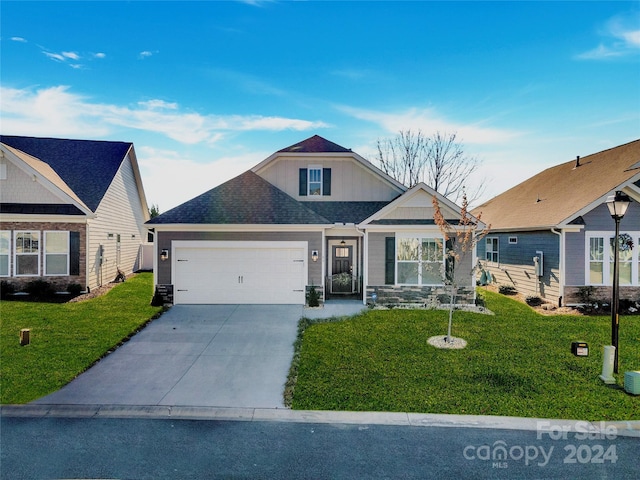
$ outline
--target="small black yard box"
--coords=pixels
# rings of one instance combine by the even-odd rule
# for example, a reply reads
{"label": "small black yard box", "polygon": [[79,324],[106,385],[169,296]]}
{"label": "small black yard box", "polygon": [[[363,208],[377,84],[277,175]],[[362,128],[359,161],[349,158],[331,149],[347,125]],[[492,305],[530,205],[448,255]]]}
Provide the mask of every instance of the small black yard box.
{"label": "small black yard box", "polygon": [[581,357],[587,357],[588,355],[588,344],[585,342],[578,341],[576,342],[572,342],[571,347],[571,351],[573,355]]}

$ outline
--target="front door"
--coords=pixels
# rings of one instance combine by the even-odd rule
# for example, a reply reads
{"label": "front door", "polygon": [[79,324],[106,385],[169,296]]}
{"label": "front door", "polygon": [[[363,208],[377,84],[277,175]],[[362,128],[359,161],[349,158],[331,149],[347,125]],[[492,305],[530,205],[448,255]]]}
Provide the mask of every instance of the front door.
{"label": "front door", "polygon": [[333,257],[331,289],[331,293],[353,293],[353,280],[352,276],[353,272],[353,246],[341,245],[335,245],[332,249]]}

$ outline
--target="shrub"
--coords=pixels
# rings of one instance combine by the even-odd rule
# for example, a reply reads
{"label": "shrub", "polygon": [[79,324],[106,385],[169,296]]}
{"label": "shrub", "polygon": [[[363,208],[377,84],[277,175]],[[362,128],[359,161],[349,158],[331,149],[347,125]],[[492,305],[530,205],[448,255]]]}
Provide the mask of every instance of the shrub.
{"label": "shrub", "polygon": [[528,305],[533,307],[542,305],[543,301],[542,300],[539,296],[526,296],[525,301]]}
{"label": "shrub", "polygon": [[5,299],[9,296],[15,293],[15,286],[11,283],[7,281],[4,280],[0,282],[0,298]]}
{"label": "shrub", "polygon": [[67,292],[74,296],[79,296],[82,291],[82,287],[80,284],[74,283],[70,283],[67,287]]}
{"label": "shrub", "polygon": [[500,285],[498,290],[500,294],[505,295],[514,295],[518,292],[517,291],[515,287],[510,285]]}
{"label": "shrub", "polygon": [[578,290],[577,295],[581,302],[585,304],[589,305],[593,302],[592,296],[595,290],[593,286],[581,286]]}
{"label": "shrub", "polygon": [[26,284],[25,291],[29,294],[36,299],[43,300],[51,297],[55,294],[55,290],[53,286],[48,282],[40,279],[38,280],[34,280]]}
{"label": "shrub", "polygon": [[320,303],[319,302],[320,297],[319,293],[315,288],[314,286],[311,286],[308,293],[307,294],[307,298],[308,306],[311,307],[318,307]]}

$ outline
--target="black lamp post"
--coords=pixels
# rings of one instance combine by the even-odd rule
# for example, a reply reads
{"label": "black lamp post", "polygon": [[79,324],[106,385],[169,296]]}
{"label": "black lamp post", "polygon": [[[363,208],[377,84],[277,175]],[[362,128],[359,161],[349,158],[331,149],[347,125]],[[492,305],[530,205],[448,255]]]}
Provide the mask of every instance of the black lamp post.
{"label": "black lamp post", "polygon": [[611,215],[615,222],[614,251],[613,291],[612,292],[611,312],[612,318],[612,344],[615,348],[614,357],[614,373],[618,373],[618,329],[619,325],[618,318],[619,292],[619,227],[620,221],[624,216],[631,201],[629,197],[620,191],[616,191],[616,194],[608,197],[606,203]]}

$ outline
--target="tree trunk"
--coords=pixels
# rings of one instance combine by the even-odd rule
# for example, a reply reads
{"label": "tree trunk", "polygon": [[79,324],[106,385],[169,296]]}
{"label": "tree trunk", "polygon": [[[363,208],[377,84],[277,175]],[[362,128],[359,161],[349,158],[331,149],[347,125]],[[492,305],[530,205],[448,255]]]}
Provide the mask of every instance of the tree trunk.
{"label": "tree trunk", "polygon": [[452,324],[452,319],[454,308],[457,289],[455,284],[452,284],[451,287],[450,300],[449,317],[447,337],[446,341],[450,343],[454,341],[451,336]]}

